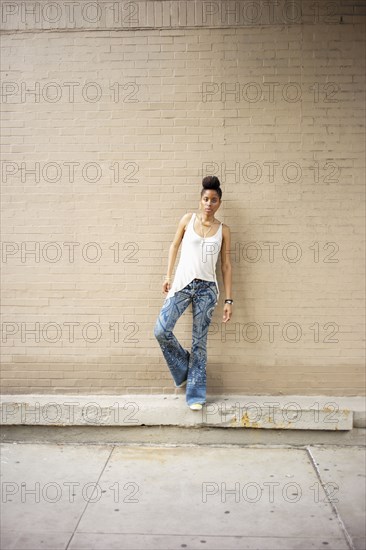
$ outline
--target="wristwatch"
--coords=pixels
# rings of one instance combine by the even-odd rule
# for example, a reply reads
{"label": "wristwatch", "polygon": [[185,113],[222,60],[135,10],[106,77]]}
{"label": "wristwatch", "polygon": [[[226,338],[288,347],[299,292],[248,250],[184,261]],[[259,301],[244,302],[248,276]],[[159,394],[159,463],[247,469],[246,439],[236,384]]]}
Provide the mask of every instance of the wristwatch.
{"label": "wristwatch", "polygon": [[231,299],[226,299],[224,303],[232,304],[233,302],[233,300]]}

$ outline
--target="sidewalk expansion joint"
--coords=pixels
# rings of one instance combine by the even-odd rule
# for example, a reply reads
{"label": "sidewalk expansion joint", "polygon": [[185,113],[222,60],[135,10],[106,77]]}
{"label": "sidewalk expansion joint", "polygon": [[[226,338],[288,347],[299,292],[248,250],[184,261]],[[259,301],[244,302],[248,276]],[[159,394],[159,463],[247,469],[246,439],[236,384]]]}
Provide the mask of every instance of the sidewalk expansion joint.
{"label": "sidewalk expansion joint", "polygon": [[354,546],[352,538],[349,533],[334,502],[330,498],[329,500],[329,495],[325,485],[322,479],[318,466],[309,446],[306,446],[306,450],[320,483],[322,486],[329,503],[331,506],[346,540],[348,546],[350,550],[356,550],[356,547]]}

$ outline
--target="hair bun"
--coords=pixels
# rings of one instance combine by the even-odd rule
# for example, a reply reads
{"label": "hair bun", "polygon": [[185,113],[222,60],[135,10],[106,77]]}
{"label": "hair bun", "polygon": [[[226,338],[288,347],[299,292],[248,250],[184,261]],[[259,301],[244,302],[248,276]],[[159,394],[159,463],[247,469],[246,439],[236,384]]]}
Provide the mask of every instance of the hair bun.
{"label": "hair bun", "polygon": [[219,179],[215,176],[206,176],[202,181],[202,185],[204,189],[219,189],[220,187],[220,183]]}

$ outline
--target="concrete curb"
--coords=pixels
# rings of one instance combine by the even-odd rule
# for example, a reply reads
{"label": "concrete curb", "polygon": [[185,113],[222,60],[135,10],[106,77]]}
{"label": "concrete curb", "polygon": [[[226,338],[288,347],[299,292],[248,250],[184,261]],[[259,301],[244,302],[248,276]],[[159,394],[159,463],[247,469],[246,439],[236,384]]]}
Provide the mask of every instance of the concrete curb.
{"label": "concrete curb", "polygon": [[91,426],[121,426],[125,427],[148,426],[209,427],[314,430],[325,430],[340,431],[366,427],[366,398],[362,396],[347,397],[329,396],[269,395],[254,396],[252,395],[208,396],[206,404],[201,411],[191,411],[186,404],[184,390],[179,390],[182,394],[157,395],[136,394],[116,395],[98,395],[22,394],[2,395],[0,400],[1,420],[2,425]]}

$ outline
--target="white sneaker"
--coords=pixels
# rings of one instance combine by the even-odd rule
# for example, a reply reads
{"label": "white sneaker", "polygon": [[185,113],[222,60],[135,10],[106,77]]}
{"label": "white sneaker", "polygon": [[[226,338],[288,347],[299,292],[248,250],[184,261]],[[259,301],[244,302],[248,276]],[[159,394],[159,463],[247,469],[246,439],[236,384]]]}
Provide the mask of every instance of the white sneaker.
{"label": "white sneaker", "polygon": [[187,383],[187,379],[179,385],[177,385],[179,386],[175,385],[176,388],[180,388],[184,387]]}
{"label": "white sneaker", "polygon": [[202,408],[202,404],[200,403],[194,403],[190,405],[190,409],[195,410],[201,410]]}

